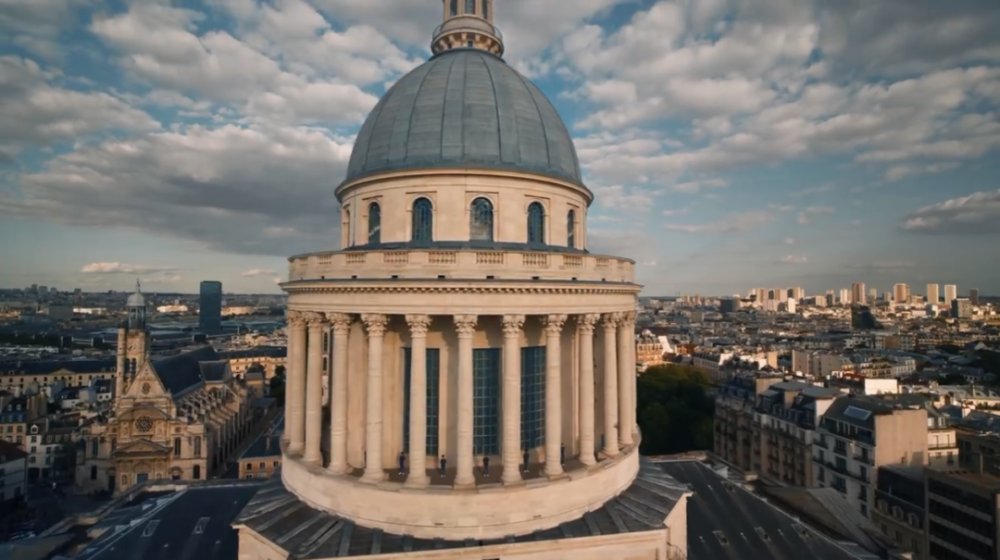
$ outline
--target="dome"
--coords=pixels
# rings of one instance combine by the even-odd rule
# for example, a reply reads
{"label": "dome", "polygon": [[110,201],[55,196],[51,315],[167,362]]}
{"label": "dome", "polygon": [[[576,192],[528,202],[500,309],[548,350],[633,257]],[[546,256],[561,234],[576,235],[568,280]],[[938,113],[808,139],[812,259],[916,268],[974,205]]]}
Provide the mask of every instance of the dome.
{"label": "dome", "polygon": [[136,283],[136,291],[129,296],[127,300],[127,307],[145,307],[145,302],[144,297],[141,292],[140,286],[138,280]]}
{"label": "dome", "polygon": [[441,168],[472,168],[540,174],[582,185],[579,161],[569,132],[552,104],[537,87],[493,54],[478,49],[465,48],[444,51],[401,78],[386,94],[371,112],[358,134],[346,177],[348,181],[384,172]]}

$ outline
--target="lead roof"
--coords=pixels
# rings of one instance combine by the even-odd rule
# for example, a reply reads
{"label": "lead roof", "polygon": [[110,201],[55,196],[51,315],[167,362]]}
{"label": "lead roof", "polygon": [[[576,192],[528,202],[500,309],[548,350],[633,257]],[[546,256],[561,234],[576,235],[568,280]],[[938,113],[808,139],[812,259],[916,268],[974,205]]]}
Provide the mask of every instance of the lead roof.
{"label": "lead roof", "polygon": [[455,49],[439,54],[401,78],[381,99],[360,129],[349,164],[347,180],[389,171],[459,167],[517,171],[551,176],[583,186],[578,158],[570,134],[552,104],[538,88],[495,55],[475,49]]}

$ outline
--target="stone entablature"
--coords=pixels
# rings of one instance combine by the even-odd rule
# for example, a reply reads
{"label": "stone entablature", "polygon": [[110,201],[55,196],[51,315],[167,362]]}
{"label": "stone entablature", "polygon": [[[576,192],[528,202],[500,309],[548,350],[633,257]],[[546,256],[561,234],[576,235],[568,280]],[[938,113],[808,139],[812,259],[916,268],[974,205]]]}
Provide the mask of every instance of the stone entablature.
{"label": "stone entablature", "polygon": [[547,252],[464,250],[389,250],[324,252],[295,256],[289,259],[289,281],[324,279],[370,279],[374,278],[425,279],[450,279],[547,280],[634,283],[634,261],[624,258],[600,255]]}

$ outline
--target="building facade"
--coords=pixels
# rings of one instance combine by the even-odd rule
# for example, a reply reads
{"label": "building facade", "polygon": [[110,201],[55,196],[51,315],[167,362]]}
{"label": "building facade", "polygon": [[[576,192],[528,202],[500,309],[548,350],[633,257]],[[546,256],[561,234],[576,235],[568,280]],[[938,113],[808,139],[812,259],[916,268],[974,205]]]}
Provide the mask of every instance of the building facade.
{"label": "building facade", "polygon": [[898,547],[912,555],[910,560],[922,560],[926,559],[925,518],[925,494],[924,471],[923,467],[892,465],[878,467],[875,495],[875,506],[872,510],[872,521],[880,531]]}
{"label": "building facade", "polygon": [[[281,477],[284,489],[311,509],[379,531],[383,538],[440,543],[433,559],[470,558],[466,543],[476,543],[476,558],[663,558],[686,553],[686,515],[677,509],[619,510],[629,517],[642,510],[641,531],[548,543],[519,537],[534,534],[546,542],[560,525],[575,522],[626,492],[640,491],[639,435],[635,417],[635,312],[638,291],[631,259],[588,253],[586,215],[594,196],[583,183],[574,145],[557,112],[539,89],[502,61],[503,41],[493,23],[493,0],[444,1],[444,22],[434,33],[431,59],[397,81],[371,113],[357,136],[345,181],[334,192],[341,206],[342,250],[291,257],[288,283],[289,352]],[[241,558],[276,559],[292,554],[250,523],[239,524]],[[328,411],[324,411],[324,332],[332,331]]]}
{"label": "building facade", "polygon": [[215,281],[202,281],[200,285],[199,312],[199,329],[204,333],[218,333],[221,329],[222,305],[223,291],[221,282]]}
{"label": "building facade", "polygon": [[82,492],[106,491],[121,493],[136,484],[159,479],[202,480],[226,465],[260,416],[251,406],[249,393],[212,348],[208,347],[153,362],[150,353],[151,338],[146,328],[146,307],[144,298],[138,291],[128,299],[128,322],[119,329],[119,337],[114,410],[110,418],[100,418],[81,429],[81,449],[77,452],[76,489]]}
{"label": "building facade", "polygon": [[755,421],[754,411],[760,395],[773,385],[784,381],[780,375],[758,375],[754,373],[738,373],[720,385],[716,393],[714,424],[715,435],[713,442],[715,454],[724,461],[745,472],[759,472],[762,467],[762,433],[760,423]]}
{"label": "building facade", "polygon": [[0,441],[0,506],[5,512],[14,510],[17,505],[27,499],[27,489],[28,475],[27,464],[28,455],[16,445],[5,441]]}
{"label": "building facade", "polygon": [[754,431],[760,433],[755,439],[760,440],[760,466],[756,471],[763,477],[785,485],[804,487],[813,485],[813,444],[816,437],[816,429],[826,411],[840,394],[839,390],[815,386],[798,381],[783,381],[772,385],[758,396],[754,416]]}
{"label": "building facade", "polygon": [[926,559],[931,560],[973,559],[992,560],[1000,559],[1000,549],[998,541],[998,527],[1000,523],[1000,477],[972,471],[959,470],[941,471],[928,468],[925,473],[927,513],[926,536]]}

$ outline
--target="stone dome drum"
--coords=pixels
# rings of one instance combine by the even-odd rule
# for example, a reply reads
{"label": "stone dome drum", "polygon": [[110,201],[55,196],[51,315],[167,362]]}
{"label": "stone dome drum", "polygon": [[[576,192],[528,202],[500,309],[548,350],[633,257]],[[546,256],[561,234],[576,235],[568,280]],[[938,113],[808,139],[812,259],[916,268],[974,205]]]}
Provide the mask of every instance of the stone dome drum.
{"label": "stone dome drum", "polygon": [[536,86],[493,54],[472,47],[444,51],[404,76],[389,90],[372,111],[359,132],[350,161],[346,181],[352,181],[363,177],[394,171],[459,167],[538,174],[582,185],[579,161],[569,132],[552,104]]}

